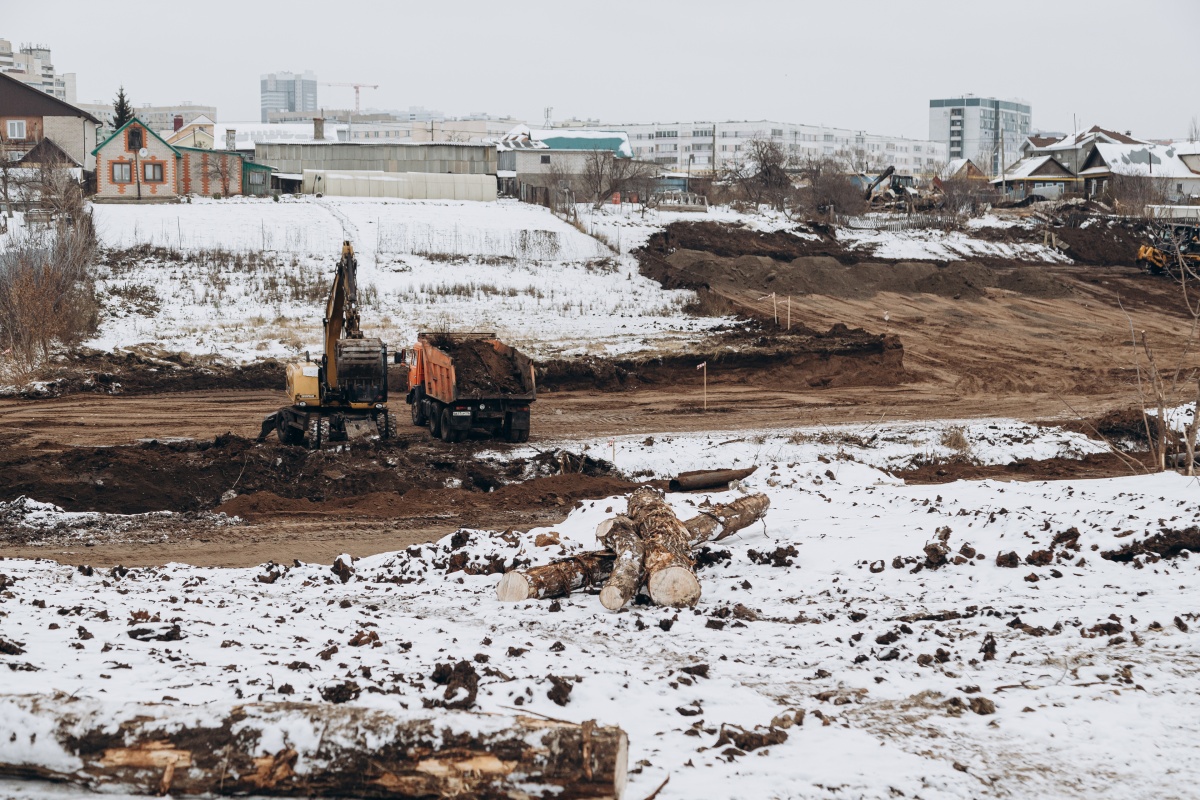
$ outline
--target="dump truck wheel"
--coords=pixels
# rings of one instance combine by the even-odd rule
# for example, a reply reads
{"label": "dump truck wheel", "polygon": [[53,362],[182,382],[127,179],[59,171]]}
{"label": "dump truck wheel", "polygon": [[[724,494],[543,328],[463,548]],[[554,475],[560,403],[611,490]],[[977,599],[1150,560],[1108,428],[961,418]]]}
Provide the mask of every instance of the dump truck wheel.
{"label": "dump truck wheel", "polygon": [[421,426],[426,424],[426,419],[424,413],[423,401],[418,398],[411,405],[411,410],[412,424],[415,426]]}
{"label": "dump truck wheel", "polygon": [[529,437],[529,431],[530,430],[526,429],[519,432],[519,436],[515,441],[522,443],[527,442]]}
{"label": "dump truck wheel", "polygon": [[450,409],[442,409],[440,423],[440,431],[442,440],[448,443],[456,441],[455,432],[452,427],[451,416]]}
{"label": "dump truck wheel", "polygon": [[428,415],[428,428],[432,436],[436,438],[440,437],[441,431],[440,420],[440,416],[436,408],[431,409]]}

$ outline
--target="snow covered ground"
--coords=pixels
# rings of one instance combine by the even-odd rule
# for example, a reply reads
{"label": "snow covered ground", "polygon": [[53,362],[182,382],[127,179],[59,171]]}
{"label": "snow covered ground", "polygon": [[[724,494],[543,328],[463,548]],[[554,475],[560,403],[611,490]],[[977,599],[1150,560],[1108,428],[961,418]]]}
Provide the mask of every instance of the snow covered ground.
{"label": "snow covered ground", "polygon": [[681,309],[694,295],[688,291],[668,291],[637,273],[637,264],[539,207],[512,201],[492,203],[307,198],[274,201],[248,198],[149,206],[97,205],[94,210],[98,234],[108,249],[146,248],[134,258],[105,268],[99,288],[108,298],[100,332],[89,345],[103,349],[146,342],[170,350],[221,354],[242,359],[290,355],[319,346],[321,308],[344,238],[354,243],[359,261],[359,281],[365,295],[363,325],[395,344],[410,343],[419,329],[488,330],[540,357],[573,352],[607,354],[674,347],[723,320],[686,317]]}
{"label": "snow covered ground", "polygon": [[[623,507],[623,497],[583,503],[560,525],[517,534],[470,532],[407,551],[361,559],[344,585],[327,564],[267,565],[252,569],[200,569],[176,564],[154,569],[85,571],[46,561],[1,560],[0,636],[23,652],[3,656],[6,693],[60,691],[86,697],[185,705],[256,699],[320,701],[320,688],[351,680],[362,691],[354,703],[397,711],[443,695],[429,678],[435,665],[468,661],[480,676],[477,709],[619,724],[630,734],[632,780],[625,797],[644,798],[669,775],[659,798],[1136,798],[1193,797],[1200,771],[1193,753],[1200,731],[1200,562],[1186,551],[1163,557],[1119,551],[1165,531],[1183,531],[1200,523],[1196,482],[1175,474],[1050,482],[983,481],[909,487],[880,469],[942,446],[938,425],[923,432],[903,426],[805,431],[792,442],[766,436],[692,434],[617,443],[620,468],[663,475],[695,466],[760,465],[742,489],[767,492],[773,504],[764,523],[712,546],[698,568],[704,594],[694,611],[640,605],[608,614],[588,592],[560,600],[502,604],[494,599],[498,575],[451,571],[451,563],[550,559],[595,545],[594,526]],[[1074,434],[995,421],[939,427],[958,432],[978,459],[994,463],[1087,448]],[[769,726],[774,722],[787,740],[745,751],[717,743],[722,725]],[[735,499],[734,492],[667,496],[681,517],[693,516],[702,502]],[[13,797],[55,797],[44,787],[7,782],[0,792]],[[550,700],[551,675],[572,682],[565,706]]]}

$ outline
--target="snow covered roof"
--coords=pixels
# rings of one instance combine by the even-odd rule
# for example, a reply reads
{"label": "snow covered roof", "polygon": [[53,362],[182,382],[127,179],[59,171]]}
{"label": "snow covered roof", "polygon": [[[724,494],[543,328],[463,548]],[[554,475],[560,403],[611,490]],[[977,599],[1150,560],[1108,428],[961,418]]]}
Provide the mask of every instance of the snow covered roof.
{"label": "snow covered roof", "polygon": [[[1041,178],[1047,180],[1060,179],[1064,180],[1071,179],[1073,176],[1050,156],[1038,156],[1019,160],[1005,170],[1002,176],[998,176],[990,183],[999,183],[1007,181]],[[1037,171],[1052,164],[1056,169],[1052,174],[1037,175]]]}
{"label": "snow covered roof", "polygon": [[[1090,174],[1098,174],[1103,171],[1103,166],[1107,165],[1109,171],[1116,174],[1155,177],[1178,178],[1200,178],[1200,172],[1189,167],[1181,157],[1181,151],[1174,145],[1131,144],[1120,144],[1098,143],[1085,171]],[[1097,157],[1102,160],[1103,164],[1097,163]]]}
{"label": "snow covered roof", "polygon": [[[1121,133],[1101,128],[1093,125],[1091,128],[1073,133],[1061,138],[1052,144],[1034,146],[1041,150],[1066,150],[1075,149],[1091,142],[1103,142],[1117,144],[1128,144],[1141,145],[1149,143]],[[1029,139],[1033,141],[1034,136]]]}
{"label": "snow covered roof", "polygon": [[982,171],[968,158],[957,158],[949,161],[939,173],[938,177],[942,180],[949,180],[959,175],[963,170],[967,170],[968,176],[972,174],[968,168],[969,165],[974,168],[978,175],[982,175]]}
{"label": "snow covered roof", "polygon": [[621,157],[632,158],[633,152],[625,132],[584,129],[532,129],[520,124],[495,142],[499,151],[522,150],[538,150],[542,149],[576,151],[608,150]]}
{"label": "snow covered roof", "polygon": [[[218,142],[224,144],[227,130],[236,131],[236,149],[252,149],[255,143],[278,142],[282,143],[315,142],[313,123],[266,123],[246,121],[214,124],[214,135]],[[327,121],[324,128],[325,141],[338,141],[338,130],[345,130],[347,126],[343,123],[335,123]]]}

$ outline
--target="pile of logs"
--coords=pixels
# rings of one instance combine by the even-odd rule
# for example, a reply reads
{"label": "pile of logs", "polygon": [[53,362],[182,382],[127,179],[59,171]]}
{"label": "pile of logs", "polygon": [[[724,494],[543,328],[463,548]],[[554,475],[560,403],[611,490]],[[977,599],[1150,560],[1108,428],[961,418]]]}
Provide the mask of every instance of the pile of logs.
{"label": "pile of logs", "polygon": [[656,489],[641,486],[629,497],[627,513],[602,522],[597,529],[597,538],[607,549],[579,554],[541,566],[506,573],[497,587],[497,598],[503,602],[562,596],[581,588],[601,586],[600,601],[609,610],[619,610],[644,587],[652,603],[675,607],[691,607],[700,599],[701,588],[694,571],[693,550],[706,542],[719,541],[763,518],[769,506],[769,498],[763,494],[748,495],[730,503],[707,508],[699,515],[685,521],[679,520]]}
{"label": "pile of logs", "polygon": [[537,797],[619,799],[627,780],[628,736],[618,727],[528,717],[440,710],[436,715],[379,710],[349,705],[290,703],[209,704],[189,708],[144,704],[124,704],[63,696],[19,695],[0,697],[0,777],[71,783],[95,790],[154,795],[274,795],[371,798],[454,797],[489,798]]}

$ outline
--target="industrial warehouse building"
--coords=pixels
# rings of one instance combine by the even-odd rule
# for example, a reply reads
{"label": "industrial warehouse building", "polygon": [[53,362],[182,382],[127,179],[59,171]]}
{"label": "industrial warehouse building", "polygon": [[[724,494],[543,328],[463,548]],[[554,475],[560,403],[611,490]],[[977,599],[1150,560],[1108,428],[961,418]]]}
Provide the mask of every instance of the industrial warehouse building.
{"label": "industrial warehouse building", "polygon": [[468,143],[359,143],[314,141],[310,142],[260,142],[255,144],[255,162],[271,166],[281,173],[301,174],[306,170],[339,171],[380,171],[394,173],[423,173],[495,175],[497,168],[497,151],[494,144]]}
{"label": "industrial warehouse building", "polygon": [[369,143],[317,141],[306,142],[256,142],[255,160],[278,170],[275,179],[282,190],[325,194],[333,196],[392,197],[403,199],[444,199],[495,200],[496,193],[497,151],[495,144],[467,143]]}

